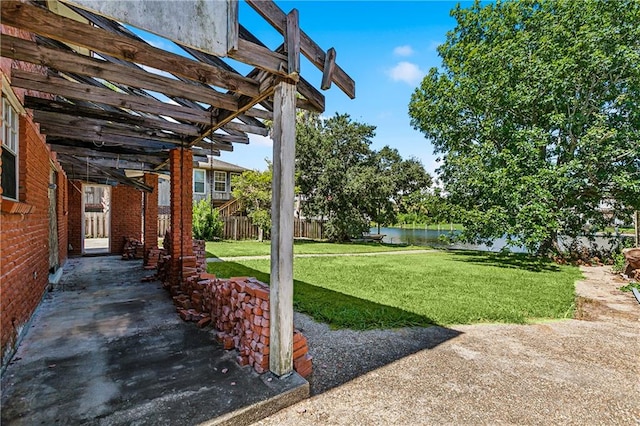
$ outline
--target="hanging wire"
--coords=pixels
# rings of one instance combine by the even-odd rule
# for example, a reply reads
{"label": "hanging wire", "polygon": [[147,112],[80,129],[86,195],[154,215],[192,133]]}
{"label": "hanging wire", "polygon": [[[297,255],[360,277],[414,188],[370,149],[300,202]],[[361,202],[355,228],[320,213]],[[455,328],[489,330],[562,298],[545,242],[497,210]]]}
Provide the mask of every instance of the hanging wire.
{"label": "hanging wire", "polygon": [[215,182],[214,175],[213,166],[212,168],[213,160],[213,136],[212,138],[213,132],[213,106],[211,106],[210,121],[210,131],[209,135],[210,143],[210,154],[209,161],[210,185],[209,191],[210,195],[209,194],[210,200],[209,199],[210,206],[210,213],[213,217],[213,195]]}

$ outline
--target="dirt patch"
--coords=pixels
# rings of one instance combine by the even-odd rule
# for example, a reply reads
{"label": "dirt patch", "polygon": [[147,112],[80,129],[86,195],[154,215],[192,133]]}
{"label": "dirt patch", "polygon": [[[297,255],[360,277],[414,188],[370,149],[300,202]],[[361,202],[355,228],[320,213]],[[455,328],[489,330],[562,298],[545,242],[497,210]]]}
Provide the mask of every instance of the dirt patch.
{"label": "dirt patch", "polygon": [[580,268],[586,278],[576,283],[576,310],[575,319],[591,321],[604,320],[613,320],[640,321],[640,307],[631,292],[622,292],[619,288],[629,283],[618,275],[613,274],[609,266],[593,267],[584,267]]}

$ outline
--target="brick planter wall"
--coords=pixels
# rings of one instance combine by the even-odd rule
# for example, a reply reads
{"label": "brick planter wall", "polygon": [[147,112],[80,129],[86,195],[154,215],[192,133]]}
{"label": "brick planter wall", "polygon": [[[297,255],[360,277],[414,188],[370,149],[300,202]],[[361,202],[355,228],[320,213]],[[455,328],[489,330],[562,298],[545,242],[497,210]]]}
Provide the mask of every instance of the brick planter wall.
{"label": "brick planter wall", "polygon": [[[174,283],[171,274],[167,272],[171,257],[153,249],[152,254],[159,258],[158,275],[163,282],[164,287],[170,291],[178,313],[183,320],[197,322],[200,328],[210,324],[218,330],[217,339],[228,350],[234,349],[238,351],[237,361],[241,366],[250,365],[257,373],[263,373],[269,370],[270,337],[270,290],[268,286],[254,278],[238,277],[227,279],[219,279],[214,275],[205,273],[206,261],[203,241],[194,240],[193,247],[197,256],[189,257],[189,265],[194,261],[193,266],[185,267],[184,281],[179,285]],[[312,358],[309,354],[306,338],[296,329],[293,341],[293,356],[294,370],[304,377],[308,377],[312,372]],[[167,237],[165,243],[171,244],[171,238]]]}
{"label": "brick planter wall", "polygon": [[[179,316],[185,321],[196,322],[200,328],[211,324],[218,331],[217,336],[219,342],[228,350],[234,349],[238,351],[237,361],[241,366],[249,365],[257,372],[261,374],[269,371],[270,335],[270,288],[255,278],[241,277],[226,279],[219,279],[214,275],[206,273],[206,261],[205,242],[201,240],[192,240],[192,252],[196,255],[183,258],[182,281],[177,280],[171,268],[171,257],[173,242],[172,232],[168,230],[163,241],[164,249],[153,248],[149,250],[150,263],[157,263],[157,277],[171,294]],[[293,339],[293,358],[294,370],[304,377],[308,377],[312,372],[312,358],[308,352],[307,339],[295,329]]]}

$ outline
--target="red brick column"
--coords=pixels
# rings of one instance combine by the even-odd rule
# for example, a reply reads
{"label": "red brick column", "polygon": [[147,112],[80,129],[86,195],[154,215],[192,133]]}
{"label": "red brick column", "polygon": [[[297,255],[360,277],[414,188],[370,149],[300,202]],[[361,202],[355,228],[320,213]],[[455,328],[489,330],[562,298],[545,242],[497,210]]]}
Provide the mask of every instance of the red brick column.
{"label": "red brick column", "polygon": [[144,194],[144,233],[143,237],[144,245],[144,265],[148,265],[148,253],[151,248],[157,247],[158,239],[158,176],[154,174],[146,173],[144,175],[144,183],[153,188],[153,192]]}
{"label": "red brick column", "polygon": [[77,255],[82,254],[82,241],[83,237],[82,232],[82,222],[83,218],[82,205],[83,192],[82,185],[82,181],[68,181],[67,187],[68,219],[68,244],[72,247],[67,253]]}
{"label": "red brick column", "polygon": [[59,265],[63,265],[67,257],[68,251],[68,238],[69,234],[68,219],[69,210],[68,201],[68,181],[66,175],[62,169],[60,168],[57,174],[57,190],[56,194],[57,202],[57,216],[58,238],[58,247],[59,253],[58,255]]}
{"label": "red brick column", "polygon": [[171,278],[172,284],[181,284],[186,280],[185,268],[195,268],[195,258],[193,253],[192,232],[192,191],[193,157],[191,149],[172,149],[170,153],[169,160],[171,177],[170,194],[170,202],[171,254]]}
{"label": "red brick column", "polygon": [[132,187],[121,185],[112,188],[112,193],[110,206],[111,212],[110,248],[110,252],[114,254],[122,254],[124,251],[124,246],[125,238],[133,238],[140,240],[142,236],[142,192]]}

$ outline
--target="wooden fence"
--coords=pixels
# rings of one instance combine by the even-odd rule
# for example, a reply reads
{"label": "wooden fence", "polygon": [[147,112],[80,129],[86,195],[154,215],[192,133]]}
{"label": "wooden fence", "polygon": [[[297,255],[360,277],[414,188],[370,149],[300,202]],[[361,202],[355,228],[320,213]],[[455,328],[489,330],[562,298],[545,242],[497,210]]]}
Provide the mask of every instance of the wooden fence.
{"label": "wooden fence", "polygon": [[104,212],[85,212],[84,216],[85,224],[85,238],[104,238],[109,236],[109,222],[106,220],[107,216]]}
{"label": "wooden fence", "polygon": [[[258,227],[252,223],[251,219],[245,216],[230,216],[221,218],[223,225],[223,233],[222,238],[228,240],[258,239]],[[301,238],[322,239],[324,236],[323,224],[319,221],[315,220],[308,221],[294,218],[294,238]],[[170,215],[164,215],[158,216],[158,233],[160,238],[164,237],[166,230],[169,226],[169,222]]]}
{"label": "wooden fence", "polygon": [[164,238],[166,231],[170,226],[170,215],[168,214],[159,214],[158,217],[158,237],[160,238]]}

